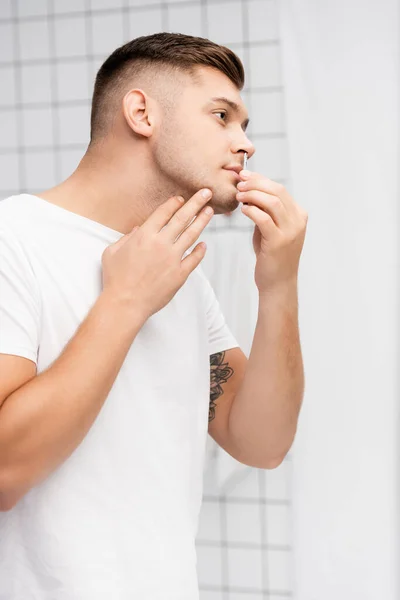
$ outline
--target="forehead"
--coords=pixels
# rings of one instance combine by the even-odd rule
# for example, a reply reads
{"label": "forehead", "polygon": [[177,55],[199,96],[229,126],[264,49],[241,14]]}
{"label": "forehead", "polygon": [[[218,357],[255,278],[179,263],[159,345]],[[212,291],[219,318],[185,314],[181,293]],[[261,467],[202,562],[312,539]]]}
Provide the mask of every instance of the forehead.
{"label": "forehead", "polygon": [[196,75],[199,81],[194,85],[187,85],[187,98],[199,105],[203,106],[207,104],[213,105],[212,98],[219,97],[225,97],[239,105],[244,116],[247,116],[246,107],[240,95],[240,91],[230,79],[223,73],[214,68],[204,67],[196,70]]}

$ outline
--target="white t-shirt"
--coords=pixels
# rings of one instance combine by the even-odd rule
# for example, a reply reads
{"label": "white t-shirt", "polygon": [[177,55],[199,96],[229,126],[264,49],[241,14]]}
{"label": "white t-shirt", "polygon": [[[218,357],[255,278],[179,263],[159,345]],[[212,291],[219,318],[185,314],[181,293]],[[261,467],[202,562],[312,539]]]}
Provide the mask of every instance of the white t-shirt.
{"label": "white t-shirt", "polygon": [[[80,445],[45,481],[32,488],[10,511],[0,512],[0,600],[198,600],[195,539],[202,494],[203,472],[208,426],[210,375],[209,355],[239,346],[226,324],[212,288],[199,265],[166,306],[147,320],[133,342],[110,392],[95,421]],[[38,375],[51,365],[74,334],[101,292],[102,278],[101,256],[105,248],[123,235],[119,232],[30,194],[19,194],[0,201],[0,352],[25,357],[36,362]],[[76,400],[71,396],[71,411]]]}

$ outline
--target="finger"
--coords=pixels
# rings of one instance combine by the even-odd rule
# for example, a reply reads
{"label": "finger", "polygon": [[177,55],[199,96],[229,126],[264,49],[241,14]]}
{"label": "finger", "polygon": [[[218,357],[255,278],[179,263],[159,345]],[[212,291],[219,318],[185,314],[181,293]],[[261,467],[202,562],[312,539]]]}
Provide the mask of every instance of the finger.
{"label": "finger", "polygon": [[247,191],[253,189],[265,192],[279,197],[283,204],[287,209],[294,204],[294,201],[285,187],[281,184],[265,177],[264,177],[257,173],[251,172],[250,176],[246,177],[242,177],[242,175],[243,171],[239,173],[243,180],[237,184],[238,191]]}
{"label": "finger", "polygon": [[274,221],[277,226],[283,228],[289,221],[289,216],[287,211],[278,197],[259,191],[252,190],[247,192],[241,192],[237,194],[237,200],[246,204],[254,205],[267,212]]}
{"label": "finger", "polygon": [[206,246],[205,242],[200,242],[202,243],[197,244],[193,251],[186,257],[181,261],[181,270],[183,275],[186,280],[190,274],[199,264],[204,257],[206,250]]}
{"label": "finger", "polygon": [[191,223],[198,213],[202,210],[204,206],[210,199],[212,195],[211,191],[207,189],[200,190],[189,199],[183,207],[176,211],[164,229],[162,235],[171,241],[174,242],[186,227]]}
{"label": "finger", "polygon": [[[205,207],[199,214],[191,224],[184,230],[174,244],[179,252],[182,254],[191,246],[193,245],[210,221],[214,213],[213,209],[210,207]],[[212,212],[205,212],[209,210]]]}
{"label": "finger", "polygon": [[142,225],[141,229],[148,233],[158,233],[170,220],[173,216],[184,204],[184,199],[180,196],[173,196],[157,207]]}
{"label": "finger", "polygon": [[245,205],[242,208],[242,212],[252,220],[258,227],[262,235],[266,239],[271,239],[277,232],[277,228],[271,216],[262,210],[255,206]]}

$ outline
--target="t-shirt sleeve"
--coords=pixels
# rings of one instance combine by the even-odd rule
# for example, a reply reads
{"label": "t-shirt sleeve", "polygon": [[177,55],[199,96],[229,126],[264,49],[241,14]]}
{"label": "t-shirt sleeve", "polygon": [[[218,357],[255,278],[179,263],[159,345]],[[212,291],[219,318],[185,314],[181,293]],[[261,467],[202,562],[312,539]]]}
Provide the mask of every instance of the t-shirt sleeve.
{"label": "t-shirt sleeve", "polygon": [[0,228],[0,353],[11,354],[27,358],[36,363],[39,344],[40,318],[40,295],[36,280],[26,252],[16,236],[5,226]]}
{"label": "t-shirt sleeve", "polygon": [[239,347],[239,344],[227,325],[219,303],[212,286],[201,268],[197,270],[201,276],[203,284],[206,309],[209,346],[209,354],[211,355],[235,347]]}

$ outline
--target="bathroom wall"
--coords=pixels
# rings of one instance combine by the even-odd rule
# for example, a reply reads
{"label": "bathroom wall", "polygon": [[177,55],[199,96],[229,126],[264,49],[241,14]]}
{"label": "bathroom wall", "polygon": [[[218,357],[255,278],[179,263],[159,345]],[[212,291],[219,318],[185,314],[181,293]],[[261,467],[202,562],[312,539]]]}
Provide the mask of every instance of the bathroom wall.
{"label": "bathroom wall", "polygon": [[[65,178],[75,169],[87,146],[89,135],[90,103],[95,74],[103,61],[117,46],[135,37],[161,31],[172,31],[207,37],[234,50],[245,63],[246,83],[242,96],[250,115],[249,135],[258,150],[247,167],[290,186],[283,106],[277,0],[226,0],[156,2],[151,0],[0,0],[0,199],[22,192],[40,192]],[[242,467],[225,477],[220,454],[210,438],[211,457],[204,472],[204,495],[197,540],[199,582],[202,600],[275,600],[292,597],[291,500],[292,462],[290,453],[279,468],[271,471]],[[239,210],[230,216],[216,216],[202,237],[209,245],[203,265],[219,299],[227,321],[245,353],[249,355],[257,310],[257,295],[253,277],[254,259],[251,243],[253,224]]]}

